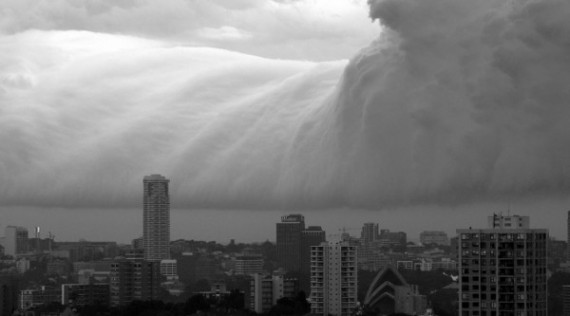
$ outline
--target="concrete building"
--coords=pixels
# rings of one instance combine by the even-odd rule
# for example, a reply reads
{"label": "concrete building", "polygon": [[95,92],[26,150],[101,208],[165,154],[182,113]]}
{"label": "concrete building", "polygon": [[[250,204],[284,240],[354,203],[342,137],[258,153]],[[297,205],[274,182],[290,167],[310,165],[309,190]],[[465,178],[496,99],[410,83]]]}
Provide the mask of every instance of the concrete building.
{"label": "concrete building", "polygon": [[367,261],[371,259],[373,255],[375,247],[375,243],[379,237],[379,227],[377,223],[364,223],[361,231],[360,246],[358,250],[359,261]]}
{"label": "concrete building", "polygon": [[488,216],[488,228],[509,229],[528,229],[530,224],[529,216],[509,215],[505,216],[501,214],[493,214],[492,216]]}
{"label": "concrete building", "polygon": [[171,281],[174,280],[178,280],[177,264],[177,260],[173,259],[166,259],[160,261],[160,272],[162,276]]}
{"label": "concrete building", "polygon": [[288,271],[299,271],[301,266],[301,239],[302,233],[305,229],[304,215],[299,214],[290,214],[292,215],[282,216],[281,222],[276,224],[276,244],[278,265]]}
{"label": "concrete building", "polygon": [[169,180],[163,176],[156,174],[145,176],[143,180],[144,195],[143,202],[143,237],[144,255],[146,260],[154,260],[159,261],[165,259],[170,259],[170,210],[169,187]]}
{"label": "concrete building", "polygon": [[272,275],[253,274],[250,283],[250,296],[249,300],[250,304],[249,308],[257,313],[267,313],[277,302],[280,298],[287,297],[292,298],[296,296],[298,292],[298,280],[293,278],[285,278],[281,275]]}
{"label": "concrete building", "polygon": [[19,282],[17,278],[12,276],[8,276],[0,275],[0,316],[11,316],[18,307]]}
{"label": "concrete building", "polygon": [[320,245],[321,243],[326,241],[326,235],[324,230],[319,226],[309,226],[306,230],[302,231],[301,238],[300,270],[302,272],[308,274],[310,273],[310,265],[311,247],[314,246]]}
{"label": "concrete building", "polygon": [[263,257],[260,255],[255,255],[251,254],[249,255],[239,255],[232,259],[231,263],[234,275],[248,275],[259,274],[263,273],[263,269],[264,263]]}
{"label": "concrete building", "polygon": [[5,228],[4,245],[4,254],[11,256],[15,258],[19,255],[24,254],[29,250],[27,249],[28,243],[28,231],[26,228],[17,226],[8,226]]}
{"label": "concrete building", "polygon": [[377,245],[374,247],[381,247],[379,248],[387,247],[397,251],[405,251],[407,243],[407,236],[405,232],[392,232],[387,229],[381,229],[378,239],[374,243]]}
{"label": "concrete building", "polygon": [[522,220],[514,216],[515,220],[505,221],[493,221],[493,226],[499,228],[483,229],[463,229],[457,230],[458,235],[459,287],[459,315],[523,315],[527,316],[536,315],[547,315],[547,252],[548,230],[541,229],[518,228],[520,224],[528,226],[528,220]]}
{"label": "concrete building", "polygon": [[58,287],[40,286],[42,287],[31,289],[27,289],[20,291],[19,300],[19,308],[22,310],[27,310],[34,307],[45,304],[61,302],[61,289]]}
{"label": "concrete building", "polygon": [[570,285],[563,285],[563,290],[562,294],[563,302],[563,316],[570,316]]}
{"label": "concrete building", "polygon": [[115,261],[111,264],[110,283],[110,300],[112,306],[118,306],[128,304],[134,300],[154,300],[158,299],[159,295],[161,277],[160,276],[160,263],[156,261],[148,261],[140,259],[120,259]]}
{"label": "concrete building", "polygon": [[357,301],[357,247],[341,241],[336,243],[322,243],[321,245],[311,247],[311,273],[310,277],[311,291],[311,313],[321,315],[326,315],[341,316],[350,315],[356,307]]}
{"label": "concrete building", "polygon": [[567,262],[570,262],[570,211],[568,211],[567,220],[567,258]]}
{"label": "concrete building", "polygon": [[424,231],[420,233],[420,242],[425,245],[434,244],[439,245],[443,245],[448,246],[449,244],[449,239],[447,233],[446,233],[442,231]]}
{"label": "concrete building", "polygon": [[110,291],[109,284],[62,284],[61,289],[61,305],[68,305],[72,299],[75,306],[93,306],[95,305],[108,306],[110,302]]}

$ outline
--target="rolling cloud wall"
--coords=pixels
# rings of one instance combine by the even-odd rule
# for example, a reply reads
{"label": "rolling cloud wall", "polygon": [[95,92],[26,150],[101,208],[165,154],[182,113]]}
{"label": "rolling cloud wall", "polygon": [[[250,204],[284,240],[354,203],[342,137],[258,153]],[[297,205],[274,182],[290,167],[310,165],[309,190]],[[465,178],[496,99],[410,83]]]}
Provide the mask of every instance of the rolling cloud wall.
{"label": "rolling cloud wall", "polygon": [[158,172],[172,179],[173,203],[180,207],[245,208],[313,208],[342,206],[372,208],[422,202],[453,203],[532,194],[562,194],[570,188],[570,17],[570,4],[566,1],[370,0],[372,19],[379,19],[384,28],[379,38],[348,61],[314,62],[267,59],[214,48],[190,47],[133,37],[81,31],[26,31],[0,37],[0,203],[15,205],[111,206],[139,204],[142,176]]}

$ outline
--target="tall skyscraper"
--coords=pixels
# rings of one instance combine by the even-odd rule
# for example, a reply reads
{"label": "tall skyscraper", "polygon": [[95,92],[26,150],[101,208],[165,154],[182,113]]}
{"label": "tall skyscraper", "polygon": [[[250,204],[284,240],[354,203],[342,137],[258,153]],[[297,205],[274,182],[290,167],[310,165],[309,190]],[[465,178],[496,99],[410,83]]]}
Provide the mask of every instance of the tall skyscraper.
{"label": "tall skyscraper", "polygon": [[370,260],[373,254],[374,243],[379,237],[379,225],[376,223],[364,223],[361,232],[360,245],[358,253],[359,257],[362,261]]}
{"label": "tall skyscraper", "polygon": [[568,233],[567,240],[567,261],[570,261],[570,211],[568,211],[567,226],[567,235]]}
{"label": "tall skyscraper", "polygon": [[26,228],[17,226],[6,226],[5,230],[4,251],[5,255],[9,255],[15,258],[17,255],[26,253],[28,244],[28,231]]}
{"label": "tall skyscraper", "polygon": [[276,224],[276,239],[277,257],[279,265],[283,268],[289,271],[299,271],[301,266],[301,243],[302,233],[305,229],[304,215],[299,214],[290,214],[292,215],[282,216],[281,222]]}
{"label": "tall skyscraper", "polygon": [[458,229],[459,285],[459,315],[489,315],[493,316],[510,315],[547,315],[547,251],[548,231],[544,229],[519,228],[518,223],[509,227],[482,229]]}
{"label": "tall skyscraper", "polygon": [[358,287],[357,282],[357,247],[341,241],[336,243],[321,243],[321,245],[311,247],[311,276],[310,280],[311,286],[311,313],[319,315],[347,316],[352,314],[356,306],[357,300],[357,291]]}
{"label": "tall skyscraper", "polygon": [[143,180],[144,191],[143,206],[143,235],[144,257],[147,260],[161,260],[170,258],[170,219],[169,180],[159,174],[154,174],[149,176],[145,176]]}
{"label": "tall skyscraper", "polygon": [[301,236],[301,244],[300,271],[309,275],[310,271],[310,267],[311,247],[320,245],[321,243],[326,241],[326,237],[325,232],[320,226],[309,226],[306,230],[302,231]]}

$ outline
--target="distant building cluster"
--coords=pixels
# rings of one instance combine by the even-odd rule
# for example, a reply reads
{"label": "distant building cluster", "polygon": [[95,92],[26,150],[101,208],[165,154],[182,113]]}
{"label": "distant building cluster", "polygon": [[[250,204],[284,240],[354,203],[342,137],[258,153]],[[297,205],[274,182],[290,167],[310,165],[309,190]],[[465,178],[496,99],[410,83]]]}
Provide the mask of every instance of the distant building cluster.
{"label": "distant building cluster", "polygon": [[[68,307],[91,306],[122,307],[137,301],[150,301],[199,295],[211,303],[227,300],[224,306],[239,306],[259,314],[278,314],[287,308],[300,308],[311,315],[336,316],[405,314],[410,315],[435,315],[425,288],[409,282],[422,282],[417,276],[436,276],[447,280],[446,291],[454,291],[456,311],[461,316],[548,315],[548,275],[559,270],[570,272],[570,212],[568,212],[568,242],[552,240],[546,229],[531,229],[529,216],[495,214],[487,218],[488,227],[456,229],[456,236],[449,236],[445,231],[429,230],[419,232],[419,242],[411,242],[405,232],[388,230],[373,222],[364,223],[356,236],[346,233],[328,235],[319,225],[306,225],[303,214],[284,215],[275,224],[275,242],[240,244],[233,240],[227,245],[203,241],[170,239],[170,207],[169,178],[155,174],[143,177],[142,222],[142,236],[134,238],[129,245],[97,241],[57,241],[50,231],[43,239],[38,226],[31,235],[26,227],[6,226],[0,242],[0,315],[44,315],[39,312],[44,305],[57,304]],[[570,315],[570,284],[563,286],[564,315]],[[359,286],[359,274],[367,275],[365,287]],[[241,302],[226,303],[241,297]]]}

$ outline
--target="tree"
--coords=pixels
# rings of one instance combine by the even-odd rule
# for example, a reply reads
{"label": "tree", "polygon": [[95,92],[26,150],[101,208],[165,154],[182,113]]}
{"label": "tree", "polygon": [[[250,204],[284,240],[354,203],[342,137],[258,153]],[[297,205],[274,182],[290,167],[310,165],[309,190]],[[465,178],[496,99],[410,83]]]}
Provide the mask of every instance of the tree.
{"label": "tree", "polygon": [[198,311],[206,311],[206,312],[210,309],[210,305],[206,298],[201,294],[197,294],[192,296],[186,301],[184,308],[185,313],[188,314],[194,314]]}

